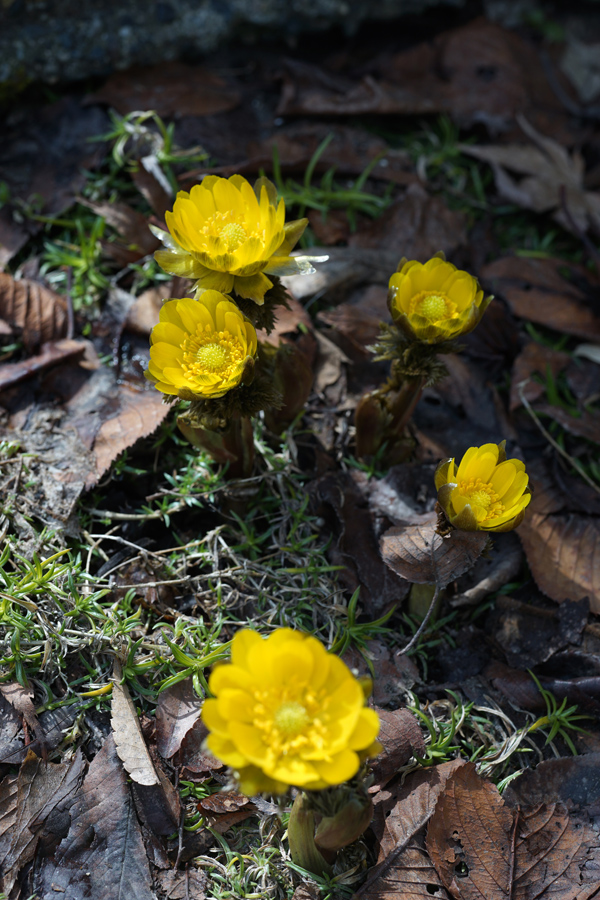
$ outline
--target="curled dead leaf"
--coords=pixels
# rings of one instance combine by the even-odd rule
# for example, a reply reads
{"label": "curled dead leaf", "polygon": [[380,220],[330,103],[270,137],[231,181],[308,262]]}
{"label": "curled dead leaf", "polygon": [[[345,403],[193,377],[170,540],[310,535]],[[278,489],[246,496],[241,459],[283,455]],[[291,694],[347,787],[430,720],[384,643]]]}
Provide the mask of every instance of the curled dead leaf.
{"label": "curled dead leaf", "polygon": [[385,563],[400,576],[413,583],[431,583],[444,587],[472,567],[485,548],[489,537],[483,532],[467,532],[455,530],[445,537],[441,537],[436,531],[437,516],[431,513],[428,521],[419,524],[394,526],[383,534],[380,543],[381,554]]}

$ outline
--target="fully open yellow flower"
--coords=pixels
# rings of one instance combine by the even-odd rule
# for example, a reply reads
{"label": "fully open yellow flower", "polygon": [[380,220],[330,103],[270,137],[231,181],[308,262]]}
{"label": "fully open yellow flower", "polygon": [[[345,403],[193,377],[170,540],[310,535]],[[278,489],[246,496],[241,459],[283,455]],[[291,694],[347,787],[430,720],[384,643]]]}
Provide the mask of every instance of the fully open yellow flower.
{"label": "fully open yellow flower", "polygon": [[315,637],[282,627],[265,639],[251,630],[240,630],[233,638],[231,663],[215,667],[208,685],[215,698],[205,700],[202,717],[211,732],[206,743],[213,754],[238,772],[241,790],[250,795],[260,792],[282,793],[292,784],[307,790],[320,789],[347,781],[357,773],[362,759],[378,753],[381,748],[376,742],[379,726],[377,714],[366,706],[362,685],[339,658],[328,652]]}
{"label": "fully open yellow flower", "polygon": [[437,343],[450,340],[475,329],[492,297],[485,298],[476,279],[465,271],[459,270],[440,256],[436,256],[424,264],[414,261],[404,261],[399,270],[390,277],[388,302],[394,322],[409,338],[428,343]]}
{"label": "fully open yellow flower", "polygon": [[165,302],[160,311],[160,323],[153,328],[151,335],[150,361],[146,375],[160,391],[187,399],[196,397],[217,398],[238,385],[249,362],[248,357],[253,358],[257,350],[257,336],[254,328],[230,299],[217,291],[206,291],[197,298],[172,299]]}
{"label": "fully open yellow flower", "polygon": [[532,498],[524,463],[517,459],[507,460],[503,442],[498,445],[492,443],[468,449],[458,467],[453,458],[441,461],[436,470],[435,482],[438,493],[438,500],[448,519],[456,527],[466,531],[485,530],[500,532],[512,530],[520,524],[524,516],[524,511]]}
{"label": "fully open yellow flower", "polygon": [[164,244],[167,249],[156,251],[155,257],[160,266],[169,273],[198,280],[198,287],[230,293],[233,289],[239,296],[263,305],[265,294],[273,285],[265,273],[277,276],[313,272],[311,260],[322,261],[328,257],[293,257],[289,255],[307,225],[307,218],[285,224],[285,205],[283,200],[277,201],[276,187],[265,178],[258,179],[253,189],[249,182],[238,174],[228,178],[209,176],[188,192],[178,192],[172,212],[167,212],[165,217],[170,234],[151,226],[153,232]]}

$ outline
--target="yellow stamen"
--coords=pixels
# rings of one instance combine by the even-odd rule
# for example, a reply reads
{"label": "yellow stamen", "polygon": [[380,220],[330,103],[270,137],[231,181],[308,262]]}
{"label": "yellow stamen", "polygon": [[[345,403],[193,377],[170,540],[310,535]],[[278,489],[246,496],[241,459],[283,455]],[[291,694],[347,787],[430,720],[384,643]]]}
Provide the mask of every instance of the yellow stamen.
{"label": "yellow stamen", "polygon": [[196,334],[186,337],[182,345],[183,357],[183,368],[186,375],[191,376],[209,373],[218,375],[225,379],[230,377],[245,357],[244,349],[239,339],[227,331],[218,332],[212,331],[208,325],[205,331],[199,326]]}
{"label": "yellow stamen", "polygon": [[476,517],[478,522],[483,522],[496,517],[503,513],[505,508],[499,497],[490,484],[482,482],[480,478],[474,481],[458,483],[457,492],[467,499]]}
{"label": "yellow stamen", "polygon": [[274,714],[274,724],[285,737],[290,738],[295,736],[309,725],[310,718],[304,706],[296,701],[288,701],[281,704]]}
{"label": "yellow stamen", "polygon": [[230,223],[220,230],[219,237],[227,242],[229,252],[234,250],[247,239],[247,233],[244,227],[238,223]]}

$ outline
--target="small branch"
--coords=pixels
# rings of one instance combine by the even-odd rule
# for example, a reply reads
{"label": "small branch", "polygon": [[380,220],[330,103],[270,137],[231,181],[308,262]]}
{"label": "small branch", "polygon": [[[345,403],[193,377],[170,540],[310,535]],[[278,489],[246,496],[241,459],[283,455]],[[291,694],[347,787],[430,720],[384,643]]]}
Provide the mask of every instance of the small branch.
{"label": "small branch", "polygon": [[426,629],[433,614],[435,609],[441,588],[439,582],[436,586],[430,605],[426,614],[418,629],[409,642],[403,649],[399,651],[399,655],[403,655],[410,651],[416,644]]}

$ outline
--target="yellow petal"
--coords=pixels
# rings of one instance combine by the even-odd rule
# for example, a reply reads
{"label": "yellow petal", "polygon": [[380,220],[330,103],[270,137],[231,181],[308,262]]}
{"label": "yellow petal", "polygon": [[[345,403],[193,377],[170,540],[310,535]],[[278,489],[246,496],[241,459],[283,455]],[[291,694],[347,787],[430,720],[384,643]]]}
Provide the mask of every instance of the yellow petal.
{"label": "yellow petal", "polygon": [[364,707],[360,712],[355,728],[350,737],[348,743],[348,747],[353,750],[361,750],[371,745],[377,737],[380,727],[379,719],[376,712],[372,709]]}
{"label": "yellow petal", "polygon": [[329,761],[315,761],[313,764],[320,777],[329,784],[339,784],[348,780],[354,776],[358,770],[360,763],[358,755],[350,749],[346,749],[337,754]]}
{"label": "yellow petal", "polygon": [[236,632],[232,641],[231,650],[231,660],[234,665],[249,670],[248,659],[248,653],[253,646],[263,646],[263,638],[256,632],[250,629],[245,628]]}

